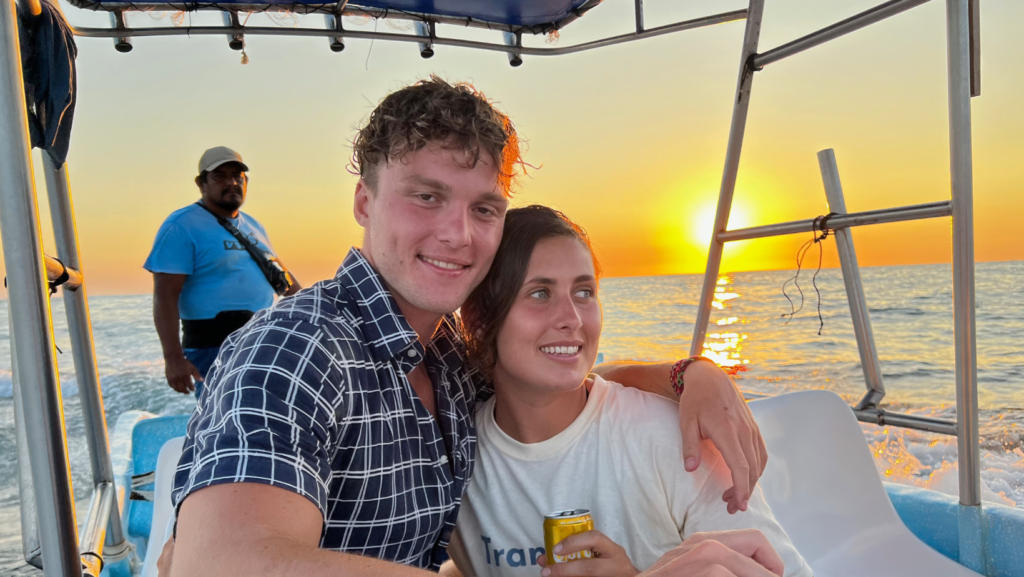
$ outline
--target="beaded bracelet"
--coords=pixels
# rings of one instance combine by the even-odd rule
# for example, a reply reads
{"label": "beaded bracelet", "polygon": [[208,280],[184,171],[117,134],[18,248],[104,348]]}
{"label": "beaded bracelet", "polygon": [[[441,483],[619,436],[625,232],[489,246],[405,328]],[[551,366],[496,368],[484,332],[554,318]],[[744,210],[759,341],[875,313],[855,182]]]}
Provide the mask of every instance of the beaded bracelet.
{"label": "beaded bracelet", "polygon": [[693,356],[688,358],[682,359],[675,363],[670,372],[670,381],[673,389],[680,398],[684,389],[684,382],[683,375],[687,367],[694,362],[701,360],[711,361],[704,356]]}

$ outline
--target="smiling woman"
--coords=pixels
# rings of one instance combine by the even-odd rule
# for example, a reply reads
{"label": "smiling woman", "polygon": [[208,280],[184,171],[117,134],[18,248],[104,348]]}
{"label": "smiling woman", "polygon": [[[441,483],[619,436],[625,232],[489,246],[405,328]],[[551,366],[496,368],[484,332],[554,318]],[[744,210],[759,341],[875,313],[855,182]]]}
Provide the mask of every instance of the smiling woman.
{"label": "smiling woman", "polygon": [[[634,575],[698,532],[757,528],[781,557],[773,574],[788,577],[806,577],[812,573],[766,506],[758,488],[744,504],[742,514],[721,506],[730,473],[717,456],[710,456],[691,472],[686,472],[679,457],[682,447],[676,416],[678,403],[589,375],[597,354],[604,319],[598,296],[599,269],[586,233],[563,214],[546,207],[536,205],[507,211],[504,235],[490,272],[461,308],[470,360],[493,378],[494,395],[477,408],[478,448],[473,480],[467,489],[448,553],[462,574],[483,577],[513,577],[545,567],[541,527],[547,513],[586,508],[595,520],[591,530],[559,543],[546,553],[569,557],[582,550],[587,574]],[[706,362],[697,367],[719,369]]]}

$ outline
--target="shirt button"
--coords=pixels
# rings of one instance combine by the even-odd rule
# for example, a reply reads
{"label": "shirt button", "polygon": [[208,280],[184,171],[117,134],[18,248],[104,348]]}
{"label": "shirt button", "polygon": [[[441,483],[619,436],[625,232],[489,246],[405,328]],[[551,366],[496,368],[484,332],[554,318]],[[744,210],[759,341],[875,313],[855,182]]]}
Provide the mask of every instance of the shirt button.
{"label": "shirt button", "polygon": [[413,348],[408,351],[407,356],[411,358],[416,356],[417,354],[416,350]]}

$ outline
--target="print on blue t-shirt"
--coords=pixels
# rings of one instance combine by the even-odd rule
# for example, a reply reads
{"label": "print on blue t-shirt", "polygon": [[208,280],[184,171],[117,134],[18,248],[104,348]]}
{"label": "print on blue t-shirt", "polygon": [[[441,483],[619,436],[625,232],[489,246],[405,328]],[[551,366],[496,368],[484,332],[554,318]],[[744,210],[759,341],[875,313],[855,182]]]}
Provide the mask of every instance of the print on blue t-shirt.
{"label": "print on blue t-shirt", "polygon": [[[144,265],[149,272],[188,275],[179,299],[179,318],[190,320],[209,319],[226,310],[243,310],[258,311],[272,305],[275,293],[257,264],[238,240],[219,224],[214,216],[202,208],[193,204],[172,213],[164,222],[157,233],[153,248]],[[229,220],[257,246],[273,253],[273,248],[263,227],[252,217],[240,212],[238,218]]]}

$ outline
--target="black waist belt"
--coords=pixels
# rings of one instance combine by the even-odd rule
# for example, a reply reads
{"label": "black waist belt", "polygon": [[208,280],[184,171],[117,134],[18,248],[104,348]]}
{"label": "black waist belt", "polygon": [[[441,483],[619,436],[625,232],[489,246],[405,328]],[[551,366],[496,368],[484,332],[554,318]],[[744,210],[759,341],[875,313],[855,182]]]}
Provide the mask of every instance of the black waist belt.
{"label": "black waist belt", "polygon": [[244,310],[221,311],[213,319],[188,320],[182,318],[183,339],[182,346],[189,349],[198,348],[219,347],[230,334],[245,325],[253,316],[255,312]]}

